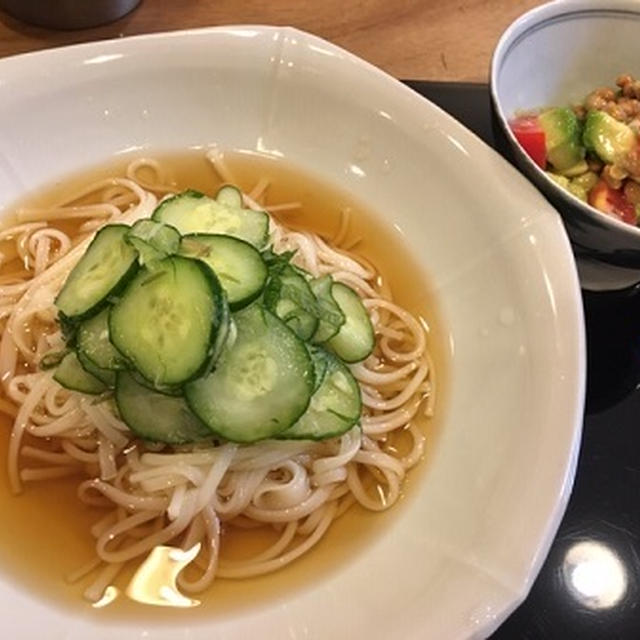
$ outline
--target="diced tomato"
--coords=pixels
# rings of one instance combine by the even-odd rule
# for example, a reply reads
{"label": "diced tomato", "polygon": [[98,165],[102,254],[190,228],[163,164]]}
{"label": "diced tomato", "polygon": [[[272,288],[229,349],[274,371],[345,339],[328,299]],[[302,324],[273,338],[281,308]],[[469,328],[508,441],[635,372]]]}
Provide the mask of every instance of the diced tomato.
{"label": "diced tomato", "polygon": [[611,188],[604,180],[600,180],[590,191],[588,200],[591,205],[603,212],[618,218],[623,221],[632,224],[637,224],[637,217],[634,205],[627,199],[622,191]]}
{"label": "diced tomato", "polygon": [[515,137],[532,160],[542,169],[546,169],[547,158],[545,134],[540,125],[537,116],[522,116],[508,122]]}

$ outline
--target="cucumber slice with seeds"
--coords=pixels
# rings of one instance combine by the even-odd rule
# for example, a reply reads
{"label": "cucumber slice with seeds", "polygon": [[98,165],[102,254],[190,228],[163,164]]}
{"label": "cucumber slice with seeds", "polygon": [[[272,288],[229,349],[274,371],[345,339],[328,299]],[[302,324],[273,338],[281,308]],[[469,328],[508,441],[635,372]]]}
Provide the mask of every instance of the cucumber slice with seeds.
{"label": "cucumber slice with seeds", "polygon": [[153,271],[143,268],[128,286],[120,299],[111,309],[109,320],[109,336],[114,345],[147,380],[160,387],[179,385],[204,373],[210,365],[217,343],[218,333],[225,318],[226,299],[215,274],[199,261],[174,255],[158,262]]}
{"label": "cucumber slice with seeds", "polygon": [[322,440],[343,434],[357,423],[361,415],[361,398],[359,385],[347,367],[335,356],[317,347],[313,352],[314,367],[325,366],[322,382],[311,398],[308,408],[298,421],[291,427],[277,436],[280,439],[299,439]]}
{"label": "cucumber slice with seeds", "polygon": [[129,226],[117,224],[104,226],[96,235],[83,256],[71,272],[55,301],[57,307],[67,319],[79,320],[95,314],[108,302],[109,298],[121,290],[137,271],[137,251],[124,240],[129,230]]}
{"label": "cucumber slice with seeds", "polygon": [[314,384],[313,366],[307,348],[286,325],[273,314],[259,305],[253,305],[234,315],[238,334],[233,344],[224,350],[214,372],[185,386],[185,396],[190,407],[213,432],[231,441],[248,443],[271,437],[291,426],[305,412]]}
{"label": "cucumber slice with seeds", "polygon": [[333,283],[331,290],[331,294],[346,318],[345,322],[340,328],[337,334],[325,343],[334,353],[344,361],[350,363],[358,362],[365,359],[373,350],[375,342],[374,332],[369,315],[360,298],[351,288],[341,283]]}
{"label": "cucumber slice with seeds", "polygon": [[109,307],[92,317],[82,322],[78,328],[77,339],[78,350],[98,368],[112,370],[129,368],[125,358],[114,346],[109,337]]}
{"label": "cucumber slice with seeds", "polygon": [[59,384],[68,389],[88,394],[97,395],[107,390],[106,385],[96,377],[86,371],[81,365],[75,352],[70,352],[64,358],[58,366],[53,377]]}
{"label": "cucumber slice with seeds", "polygon": [[238,238],[219,234],[195,234],[184,236],[181,241],[180,250],[181,255],[198,259],[203,261],[213,269],[227,295],[229,305],[232,310],[237,310],[247,305],[258,297],[264,287],[267,277],[267,268],[261,255],[252,245]]}
{"label": "cucumber slice with seeds", "polygon": [[222,234],[240,238],[259,248],[265,245],[268,237],[269,218],[266,212],[245,209],[240,206],[231,206],[210,198],[199,192],[191,190],[177,195],[162,202],[153,213],[153,220],[174,226],[182,235],[198,233],[203,234]]}
{"label": "cucumber slice with seeds", "polygon": [[172,444],[190,443],[212,436],[211,432],[190,410],[183,397],[170,396],[151,390],[137,382],[130,372],[121,371],[117,375],[115,398],[121,418],[133,432],[144,439]]}

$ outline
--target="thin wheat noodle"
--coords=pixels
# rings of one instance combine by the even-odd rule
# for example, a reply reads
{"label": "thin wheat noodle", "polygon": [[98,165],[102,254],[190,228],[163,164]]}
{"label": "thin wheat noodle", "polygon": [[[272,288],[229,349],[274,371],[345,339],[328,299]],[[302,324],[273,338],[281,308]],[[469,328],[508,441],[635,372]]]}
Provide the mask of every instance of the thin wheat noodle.
{"label": "thin wheat noodle", "polygon": [[378,499],[374,499],[369,496],[360,479],[355,465],[351,464],[348,468],[347,483],[351,492],[359,503],[366,508],[373,511],[380,511],[385,510],[392,505],[390,498],[396,498],[399,494],[399,483],[396,477],[389,474],[387,480],[389,484],[388,489],[388,493],[386,496],[380,488]]}
{"label": "thin wheat noodle", "polygon": [[113,441],[101,433],[98,437],[98,461],[100,469],[100,478],[105,481],[115,478],[118,474],[116,463],[116,447]]}
{"label": "thin wheat noodle", "polygon": [[11,490],[15,493],[19,493],[21,489],[21,484],[20,475],[18,469],[18,459],[20,446],[24,432],[28,424],[29,417],[44,394],[50,377],[48,373],[41,374],[40,378],[24,401],[17,414],[10,440],[9,446],[8,463],[8,468]]}
{"label": "thin wheat noodle", "polygon": [[303,542],[295,548],[271,560],[257,563],[243,564],[239,566],[230,563],[225,565],[220,565],[218,573],[219,577],[226,578],[245,578],[271,572],[281,568],[285,566],[305,553],[315,545],[322,537],[333,520],[336,508],[333,502],[327,510],[323,518],[313,533]]}
{"label": "thin wheat noodle", "polygon": [[[127,167],[126,174],[129,179],[135,182],[143,188],[153,191],[157,193],[170,194],[175,193],[175,185],[163,184],[163,182],[166,178],[163,173],[160,163],[153,159],[149,158],[141,158],[131,162]],[[144,180],[139,176],[139,171],[146,168],[153,171],[157,181],[151,182]]]}
{"label": "thin wheat noodle", "polygon": [[25,233],[29,233],[47,226],[46,222],[39,221],[37,222],[31,222],[15,225],[4,229],[0,231],[0,242],[16,238]]}
{"label": "thin wheat noodle", "polygon": [[164,511],[168,504],[167,498],[162,497],[142,496],[138,496],[124,491],[112,485],[97,479],[87,480],[80,484],[78,491],[78,496],[81,500],[85,501],[90,490],[98,491],[114,503],[124,507],[128,510],[132,511],[139,510],[145,510]]}
{"label": "thin wheat noodle", "polygon": [[30,446],[24,446],[21,450],[21,457],[46,462],[53,464],[64,465],[77,463],[78,461],[66,453],[47,451]]}
{"label": "thin wheat noodle", "polygon": [[[203,590],[213,581],[218,565],[218,552],[220,545],[220,523],[213,510],[207,506],[200,515],[198,521],[204,522],[204,537],[207,542],[202,547],[201,552],[207,555],[208,559],[202,574],[199,579],[193,581],[189,581],[183,572],[178,576],[177,583],[180,588],[189,593],[197,593]],[[185,541],[183,548],[191,548],[193,544],[187,544]]]}
{"label": "thin wheat noodle", "polygon": [[405,426],[414,418],[422,402],[422,397],[412,399],[404,405],[392,412],[384,414],[380,416],[364,416],[361,421],[363,433],[368,436],[381,435]]}
{"label": "thin wheat noodle", "polygon": [[65,579],[67,583],[72,584],[76,583],[99,567],[102,563],[102,560],[97,556],[80,567],[76,570],[68,574]]}
{"label": "thin wheat noodle", "polygon": [[99,537],[109,528],[113,525],[119,520],[118,513],[118,509],[114,509],[109,512],[92,526],[90,530],[91,535],[95,538]]}
{"label": "thin wheat noodle", "polygon": [[[45,394],[44,401],[44,405],[47,412],[50,416],[62,416],[75,408],[79,408],[78,401],[72,394],[56,385],[52,385]],[[62,402],[58,402],[59,396],[62,396]]]}
{"label": "thin wheat noodle", "polygon": [[[11,272],[0,276],[0,288],[6,285],[13,284],[28,284],[28,281],[24,280],[27,278],[31,278],[32,274],[26,270],[22,269],[20,270]],[[4,256],[5,252],[3,250],[2,255]]]}
{"label": "thin wheat noodle", "polygon": [[414,423],[410,423],[408,426],[408,432],[412,435],[413,443],[411,449],[400,461],[405,470],[412,468],[424,457],[425,451],[426,439],[424,435]]}
{"label": "thin wheat noodle", "polygon": [[18,282],[16,283],[0,285],[0,296],[10,299],[14,298],[18,295],[22,294],[29,286],[30,282]]}
{"label": "thin wheat noodle", "polygon": [[188,492],[183,502],[181,514],[173,521],[161,530],[146,538],[121,549],[111,550],[107,549],[107,545],[113,541],[119,535],[157,516],[157,513],[143,511],[130,516],[109,528],[97,539],[96,548],[99,556],[105,561],[114,563],[127,561],[150,550],[157,545],[161,545],[171,540],[182,532],[187,527],[195,512],[196,495]]}
{"label": "thin wheat noodle", "polygon": [[268,211],[271,214],[280,214],[294,212],[299,211],[302,207],[302,203],[298,202],[291,202],[277,205],[273,205],[264,207],[264,210]]}
{"label": "thin wheat noodle", "polygon": [[267,178],[263,176],[258,181],[252,190],[247,194],[247,198],[251,199],[253,201],[259,205],[261,200],[265,194],[270,184],[270,182]]}
{"label": "thin wheat noodle", "polygon": [[337,247],[340,247],[343,242],[348,234],[351,217],[351,211],[349,207],[347,207],[340,210],[340,219],[338,228],[334,236],[331,240],[332,244]]}
{"label": "thin wheat noodle", "polygon": [[335,280],[356,289],[357,292],[363,297],[376,297],[378,292],[365,280],[357,275],[347,271],[334,271],[329,267],[320,270],[323,272],[331,274]]}
{"label": "thin wheat noodle", "polygon": [[416,392],[419,386],[426,376],[428,372],[428,367],[426,363],[422,363],[413,376],[413,377],[399,394],[392,398],[388,399],[380,399],[373,396],[363,390],[362,395],[362,402],[366,407],[383,411],[390,411],[396,409],[401,406],[411,398]]}
{"label": "thin wheat noodle", "polygon": [[112,563],[105,566],[100,573],[97,579],[93,582],[91,586],[86,589],[83,594],[86,599],[93,602],[98,602],[102,597],[106,588],[110,585],[120,572],[125,564],[122,563]]}
{"label": "thin wheat noodle", "polygon": [[90,184],[59,202],[55,204],[52,208],[62,208],[87,197],[92,194],[99,192],[111,187],[118,186],[128,189],[134,193],[141,203],[146,196],[145,191],[134,181],[124,178],[113,178],[109,177]]}
{"label": "thin wheat noodle", "polygon": [[34,436],[43,438],[45,437],[60,436],[72,432],[81,426],[84,417],[80,409],[72,409],[70,412],[45,424],[41,425],[32,424],[27,427],[28,431]]}
{"label": "thin wheat noodle", "polygon": [[339,451],[333,456],[318,459],[313,462],[311,467],[314,474],[321,474],[338,467],[341,467],[348,463],[359,449],[361,444],[361,437],[359,427],[355,426],[340,438],[340,444]]}
{"label": "thin wheat noodle", "polygon": [[291,521],[286,523],[285,527],[283,528],[277,541],[260,553],[253,556],[245,560],[239,561],[227,562],[221,559],[220,564],[227,567],[233,566],[237,568],[270,560],[282,554],[291,543],[299,529],[297,521]]}
{"label": "thin wheat noodle", "polygon": [[24,482],[34,481],[51,480],[76,475],[82,472],[78,466],[55,466],[53,467],[26,468],[20,469],[20,480]]}
{"label": "thin wheat noodle", "polygon": [[134,484],[141,483],[150,479],[171,475],[180,476],[189,481],[196,486],[203,485],[205,477],[201,470],[195,466],[182,463],[172,464],[161,467],[155,467],[148,469],[143,469],[136,471],[129,476],[129,481]]}
{"label": "thin wheat noodle", "polygon": [[330,492],[330,487],[321,487],[314,490],[310,496],[294,507],[289,507],[282,509],[262,509],[251,504],[246,508],[245,513],[249,517],[262,522],[277,523],[282,523],[294,519],[299,519],[306,516],[319,506],[325,502]]}
{"label": "thin wheat noodle", "polygon": [[215,171],[224,182],[231,184],[235,184],[235,181],[224,160],[224,154],[215,147],[208,149],[206,154],[206,158],[212,165]]}
{"label": "thin wheat noodle", "polygon": [[394,370],[382,372],[369,370],[364,363],[355,364],[351,366],[351,370],[358,381],[371,385],[374,384],[383,385],[400,380],[410,374],[418,368],[418,363],[414,361]]}
{"label": "thin wheat noodle", "polygon": [[43,220],[49,222],[82,218],[105,217],[118,217],[121,213],[120,209],[109,203],[102,203],[91,205],[42,209],[26,209],[19,211],[17,215],[19,220],[25,222],[36,220]]}
{"label": "thin wheat noodle", "polygon": [[376,276],[375,271],[370,271],[366,269],[355,260],[348,256],[330,248],[319,236],[315,236],[314,241],[319,249],[319,255],[328,262],[335,264],[338,269],[349,271],[365,280],[371,280]]}

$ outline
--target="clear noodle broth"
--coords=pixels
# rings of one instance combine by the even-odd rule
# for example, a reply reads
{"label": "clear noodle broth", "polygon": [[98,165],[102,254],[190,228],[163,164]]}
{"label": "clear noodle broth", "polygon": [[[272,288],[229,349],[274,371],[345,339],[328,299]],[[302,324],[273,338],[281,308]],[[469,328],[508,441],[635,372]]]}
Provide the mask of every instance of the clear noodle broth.
{"label": "clear noodle broth", "polygon": [[[379,287],[392,293],[393,301],[419,319],[427,331],[428,346],[437,374],[437,403],[434,417],[425,418],[421,411],[414,421],[426,436],[424,459],[402,481],[400,500],[388,511],[372,512],[355,503],[332,524],[317,545],[283,569],[264,575],[236,580],[217,578],[210,587],[195,595],[202,605],[187,612],[141,606],[122,596],[96,614],[102,616],[120,615],[178,620],[195,615],[224,615],[260,602],[284,598],[294,590],[314,588],[322,577],[340,569],[395,518],[411,498],[411,489],[424,475],[446,405],[447,371],[444,332],[438,316],[437,302],[426,281],[413,275],[420,272],[405,249],[400,235],[344,192],[300,172],[281,161],[252,154],[225,154],[224,161],[236,184],[248,195],[267,181],[266,205],[297,202],[302,206],[272,213],[289,228],[300,229],[338,240],[341,247],[352,247],[353,254],[376,267]],[[4,576],[60,605],[77,610],[91,606],[81,597],[90,577],[69,585],[64,578],[95,556],[95,541],[88,531],[104,512],[81,503],[77,496],[78,476],[25,483],[21,495],[13,496],[5,473],[0,484],[0,506],[5,524],[0,530],[0,563]],[[212,195],[223,181],[201,151],[155,154],[165,174],[162,180],[177,192],[190,187]],[[18,207],[25,208],[52,207],[91,182],[112,176],[123,176],[131,156],[75,176],[30,195]],[[278,534],[268,527],[245,529],[223,526],[221,541],[221,558],[229,560],[241,559],[260,552],[278,539]],[[12,418],[0,413],[0,459],[7,460]],[[113,583],[123,590],[140,560],[133,560],[117,577]],[[66,233],[74,235],[86,219],[55,223]],[[410,445],[406,433],[394,433],[391,445],[401,452]],[[0,274],[16,271],[20,264],[18,259],[7,261]],[[141,182],[157,178],[145,168],[138,173]],[[23,446],[36,439],[26,434]],[[344,211],[349,211],[346,225]]]}

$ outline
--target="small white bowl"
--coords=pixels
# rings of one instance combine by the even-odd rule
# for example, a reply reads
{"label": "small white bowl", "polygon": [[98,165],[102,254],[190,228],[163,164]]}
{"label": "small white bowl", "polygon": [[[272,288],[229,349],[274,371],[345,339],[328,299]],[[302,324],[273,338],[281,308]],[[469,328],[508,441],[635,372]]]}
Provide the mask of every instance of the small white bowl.
{"label": "small white bowl", "polygon": [[580,103],[594,89],[601,86],[613,86],[617,76],[623,72],[640,76],[640,3],[632,0],[567,0],[548,3],[524,14],[511,24],[502,35],[494,52],[491,68],[491,96],[497,118],[514,152],[517,163],[524,172],[545,194],[561,213],[576,252],[601,264],[612,265],[611,269],[601,269],[613,275],[612,285],[619,275],[620,285],[640,281],[640,229],[606,215],[582,201],[555,183],[529,157],[514,137],[507,122],[519,111]]}

